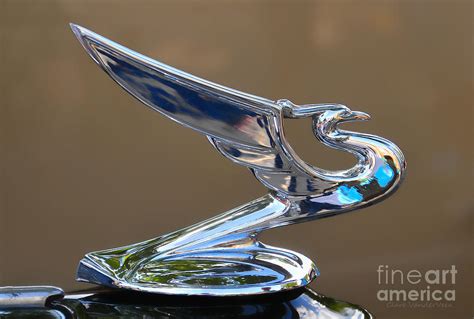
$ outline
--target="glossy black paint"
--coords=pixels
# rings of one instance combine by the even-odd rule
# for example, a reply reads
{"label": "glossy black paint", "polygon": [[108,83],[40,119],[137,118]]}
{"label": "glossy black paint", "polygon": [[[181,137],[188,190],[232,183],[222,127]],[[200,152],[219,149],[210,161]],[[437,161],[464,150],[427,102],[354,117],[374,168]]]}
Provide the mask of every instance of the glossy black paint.
{"label": "glossy black paint", "polygon": [[287,292],[251,297],[181,297],[115,290],[69,293],[63,300],[53,302],[49,305],[50,309],[12,309],[7,312],[0,312],[0,318],[4,319],[21,318],[71,318],[79,319],[118,318],[191,318],[195,319],[246,318],[270,318],[274,319],[313,318],[372,318],[368,311],[361,307],[318,294],[307,288],[303,288]]}

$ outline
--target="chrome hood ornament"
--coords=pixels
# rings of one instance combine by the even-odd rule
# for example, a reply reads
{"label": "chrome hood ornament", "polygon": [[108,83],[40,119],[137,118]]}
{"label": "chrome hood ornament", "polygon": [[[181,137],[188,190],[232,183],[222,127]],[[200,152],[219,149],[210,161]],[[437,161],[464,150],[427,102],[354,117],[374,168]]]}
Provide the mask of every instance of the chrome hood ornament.
{"label": "chrome hood ornament", "polygon": [[[270,192],[262,197],[205,221],[154,239],[124,247],[89,253],[80,262],[77,275],[78,280],[114,287],[158,293],[182,295],[208,295],[223,296],[260,294],[292,289],[309,284],[319,273],[312,260],[296,252],[263,244],[258,239],[258,234],[266,229],[337,215],[376,203],[395,191],[401,180],[405,169],[404,156],[398,147],[386,139],[372,135],[341,130],[337,126],[343,122],[365,120],[370,117],[365,113],[351,111],[347,106],[336,104],[320,104],[296,105],[287,100],[274,101],[244,93],[207,81],[146,57],[82,27],[70,24],[74,33],[93,60],[115,81],[124,89],[147,106],[171,119],[204,135],[219,152],[234,163],[247,167]],[[284,118],[298,119],[312,117],[314,136],[327,146],[354,154],[359,162],[349,170],[327,171],[305,163],[294,151],[285,138],[282,122]]]}

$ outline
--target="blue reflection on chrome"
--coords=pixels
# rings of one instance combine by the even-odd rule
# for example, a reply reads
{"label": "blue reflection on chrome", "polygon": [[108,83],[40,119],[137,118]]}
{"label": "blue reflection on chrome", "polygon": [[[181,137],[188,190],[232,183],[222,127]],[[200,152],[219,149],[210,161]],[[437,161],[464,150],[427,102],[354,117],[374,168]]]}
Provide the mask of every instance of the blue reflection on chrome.
{"label": "blue reflection on chrome", "polygon": [[394,173],[393,169],[387,164],[385,164],[378,169],[374,175],[376,180],[380,187],[386,187],[392,180],[395,174]]}
{"label": "blue reflection on chrome", "polygon": [[356,203],[362,201],[363,197],[361,193],[358,191],[356,187],[349,187],[346,185],[342,185],[335,191],[338,196],[339,201],[343,204],[351,204]]}

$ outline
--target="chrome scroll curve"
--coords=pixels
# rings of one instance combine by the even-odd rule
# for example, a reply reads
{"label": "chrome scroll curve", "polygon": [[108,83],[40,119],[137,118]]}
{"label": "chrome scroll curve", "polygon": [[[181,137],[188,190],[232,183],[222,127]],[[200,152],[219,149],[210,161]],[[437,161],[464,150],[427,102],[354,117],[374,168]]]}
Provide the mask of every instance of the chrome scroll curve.
{"label": "chrome scroll curve", "polygon": [[[258,239],[258,234],[267,229],[345,213],[377,202],[394,192],[401,181],[405,170],[404,155],[394,143],[377,136],[342,130],[337,127],[342,122],[365,120],[370,117],[365,113],[351,111],[348,107],[338,104],[322,104],[296,105],[287,100],[274,101],[237,91],[199,78],[146,57],[82,27],[70,24],[74,33],[93,60],[115,81],[130,94],[149,107],[182,125],[204,134],[219,152],[234,163],[248,167],[259,181],[269,189],[269,194],[203,222],[148,241],[123,247],[90,253],[81,260],[78,270],[78,280],[114,287],[167,294],[224,296],[260,294],[291,289],[306,285],[318,275],[318,270],[310,259],[296,252],[263,244]],[[305,163],[294,151],[286,139],[283,128],[283,119],[298,119],[312,116],[313,131],[316,138],[327,146],[352,153],[359,159],[355,166],[347,170],[327,171]]]}

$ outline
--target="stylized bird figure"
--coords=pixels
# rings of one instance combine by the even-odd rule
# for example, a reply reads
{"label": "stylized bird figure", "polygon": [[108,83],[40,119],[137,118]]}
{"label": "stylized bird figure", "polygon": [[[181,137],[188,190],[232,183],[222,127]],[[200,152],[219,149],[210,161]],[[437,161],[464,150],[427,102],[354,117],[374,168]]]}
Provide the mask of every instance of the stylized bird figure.
{"label": "stylized bird figure", "polygon": [[[204,134],[220,153],[235,163],[248,167],[258,180],[270,190],[269,194],[213,218],[163,236],[134,245],[86,254],[79,266],[77,279],[114,287],[169,294],[200,295],[243,295],[273,292],[295,288],[308,284],[319,273],[312,261],[299,253],[266,245],[258,241],[257,236],[262,230],[335,215],[370,205],[393,193],[401,181],[405,167],[404,156],[397,146],[384,138],[339,129],[338,124],[349,121],[367,120],[370,116],[361,112],[355,112],[341,104],[322,104],[296,105],[287,100],[274,101],[240,92],[196,77],[144,56],[77,25],[71,24],[72,30],[93,60],[119,85],[148,107],[183,125]],[[284,118],[298,119],[312,116],[314,136],[325,145],[354,154],[359,162],[348,170],[330,171],[320,169],[304,162],[294,151],[285,138],[282,122]]]}

